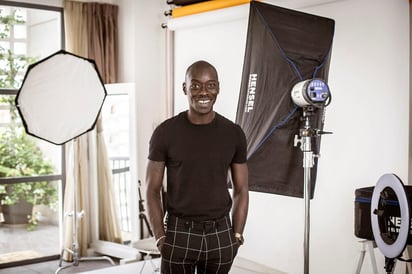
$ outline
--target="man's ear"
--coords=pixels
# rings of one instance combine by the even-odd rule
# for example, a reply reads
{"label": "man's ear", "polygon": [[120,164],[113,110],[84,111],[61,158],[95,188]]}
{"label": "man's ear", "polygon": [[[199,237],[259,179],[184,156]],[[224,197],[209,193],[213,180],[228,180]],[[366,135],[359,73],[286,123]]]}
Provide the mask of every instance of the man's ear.
{"label": "man's ear", "polygon": [[186,84],[187,83],[183,82],[182,86],[184,94],[187,95]]}

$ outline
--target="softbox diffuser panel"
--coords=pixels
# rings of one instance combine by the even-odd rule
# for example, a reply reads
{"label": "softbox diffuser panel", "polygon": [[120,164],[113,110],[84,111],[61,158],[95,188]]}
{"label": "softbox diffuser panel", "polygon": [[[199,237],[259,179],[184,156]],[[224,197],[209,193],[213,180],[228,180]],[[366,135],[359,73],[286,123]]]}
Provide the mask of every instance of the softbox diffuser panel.
{"label": "softbox diffuser panel", "polygon": [[[250,190],[284,195],[296,197],[303,197],[304,172],[302,160],[303,155],[299,147],[294,146],[294,137],[299,134],[301,126],[302,109],[294,105],[290,95],[293,85],[305,79],[320,78],[327,82],[332,43],[334,32],[334,21],[331,19],[279,7],[259,2],[251,1],[250,8],[247,40],[238,106],[236,117],[236,122],[241,125],[247,137],[248,147],[249,182]],[[322,117],[323,107],[315,110],[311,120],[313,128],[322,129],[323,125]],[[311,197],[313,197],[316,178],[317,160],[315,158],[315,165],[311,170]],[[312,148],[315,153],[320,149],[320,138],[313,140]]]}
{"label": "softbox diffuser panel", "polygon": [[29,66],[20,89],[16,97],[16,105],[21,116],[27,133],[39,138],[59,145],[73,139],[94,128],[101,108],[103,104],[106,94],[105,88],[94,61],[89,59],[83,58],[62,50],[53,54],[48,57]]}

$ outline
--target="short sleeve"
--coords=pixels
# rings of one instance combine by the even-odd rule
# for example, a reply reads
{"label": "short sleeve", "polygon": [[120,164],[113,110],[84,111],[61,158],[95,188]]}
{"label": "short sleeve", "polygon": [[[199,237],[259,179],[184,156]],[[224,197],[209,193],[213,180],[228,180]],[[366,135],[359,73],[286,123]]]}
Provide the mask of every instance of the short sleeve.
{"label": "short sleeve", "polygon": [[246,137],[242,129],[239,125],[235,125],[236,131],[236,151],[232,162],[235,163],[245,163],[247,160],[247,142]]}
{"label": "short sleeve", "polygon": [[167,157],[166,143],[166,139],[165,136],[168,136],[162,131],[164,131],[162,125],[159,125],[155,130],[152,135],[149,144],[149,151],[148,158],[149,160],[158,161],[166,161]]}

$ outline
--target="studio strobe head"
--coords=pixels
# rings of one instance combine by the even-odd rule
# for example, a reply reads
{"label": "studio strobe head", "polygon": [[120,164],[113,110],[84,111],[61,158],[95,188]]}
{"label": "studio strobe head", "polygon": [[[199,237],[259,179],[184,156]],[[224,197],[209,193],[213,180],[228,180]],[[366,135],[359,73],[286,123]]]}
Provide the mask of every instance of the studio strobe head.
{"label": "studio strobe head", "polygon": [[302,107],[314,106],[319,108],[325,105],[329,102],[330,98],[330,91],[328,86],[323,80],[319,79],[309,79],[296,83],[292,89],[291,93],[291,97],[293,101],[297,106]]}

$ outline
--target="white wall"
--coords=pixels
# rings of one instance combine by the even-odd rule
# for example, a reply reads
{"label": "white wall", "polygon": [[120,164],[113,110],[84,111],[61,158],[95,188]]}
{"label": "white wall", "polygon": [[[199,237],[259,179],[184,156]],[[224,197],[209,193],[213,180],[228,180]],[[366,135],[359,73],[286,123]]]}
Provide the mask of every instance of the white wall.
{"label": "white wall", "polygon": [[[354,192],[356,188],[374,185],[381,175],[388,172],[396,173],[407,184],[408,163],[409,47],[409,14],[407,1],[374,1],[364,0],[362,1],[346,1],[313,7],[304,11],[329,17],[336,20],[336,28],[330,70],[329,84],[333,94],[333,100],[327,111],[325,128],[335,134],[323,137],[316,190],[311,210],[311,269],[313,273],[352,273],[358,259],[360,246],[354,234]],[[254,244],[240,253],[252,257],[291,273],[302,273],[302,204],[299,200],[263,195],[253,195],[252,202],[252,212],[261,211],[263,207],[261,196],[265,198],[266,207],[275,209],[270,219],[263,224],[264,216],[256,217],[252,213],[246,230],[259,242],[259,235],[269,235],[268,240],[274,245],[263,247],[263,257],[256,256],[254,250],[262,246]],[[378,270],[385,274],[383,267],[383,256],[376,250],[379,261]],[[372,273],[367,257],[363,273]],[[397,269],[398,274],[404,265],[399,263]],[[287,212],[276,210],[282,208]]]}
{"label": "white wall", "polygon": [[[409,76],[409,2],[404,0],[346,0],[300,10],[332,18],[337,21],[329,77],[329,82],[333,95],[333,100],[326,113],[325,129],[335,134],[323,137],[315,196],[311,204],[311,246],[310,261],[311,273],[322,274],[345,274],[353,272],[359,256],[360,245],[354,234],[354,192],[356,188],[374,185],[381,175],[388,172],[396,173],[404,182],[408,182]],[[135,125],[138,130],[139,177],[144,178],[148,142],[154,125],[162,121],[165,115],[164,88],[163,31],[158,25],[163,21],[164,1],[140,0],[135,4],[130,0],[119,0],[130,9],[123,12],[128,15],[133,15],[134,27],[131,34],[135,35],[134,41],[123,47],[123,51],[130,51],[133,61],[127,61],[128,54],[123,53],[124,61],[135,73],[122,80],[136,82],[138,120]],[[284,196],[251,192],[249,217],[245,232],[246,244],[239,250],[239,255],[292,274],[303,274],[303,241],[304,207],[303,200]],[[232,89],[222,89],[220,100],[237,100],[236,78]],[[383,256],[376,250],[379,272],[384,273]],[[372,273],[367,257],[362,273]],[[207,32],[203,35],[221,35],[219,28],[213,28],[214,33]],[[405,264],[399,262],[395,272],[400,273]],[[176,73],[178,88],[184,77]],[[223,98],[223,93],[235,93],[230,99]],[[225,60],[225,56],[212,56],[218,62]],[[226,33],[230,39],[237,39],[233,33]],[[239,52],[244,45],[239,43],[235,50]],[[188,55],[192,55],[196,47],[187,50]],[[237,63],[233,69],[239,73],[241,69]],[[212,46],[220,41],[211,41]],[[240,55],[238,61],[244,60]],[[176,63],[183,62],[180,58]],[[182,51],[182,47],[175,50]],[[177,88],[177,95],[181,94]]]}
{"label": "white wall", "polygon": [[[327,15],[335,19],[336,27],[329,82],[333,93],[333,100],[327,112],[326,125],[334,134],[323,139],[316,195],[312,209],[312,266],[315,273],[325,273],[334,268],[334,273],[348,273],[354,266],[359,255],[359,245],[353,234],[354,215],[353,211],[354,189],[361,187],[374,185],[379,177],[385,173],[396,173],[406,185],[408,181],[409,107],[409,5],[407,1],[374,1],[347,1],[313,8],[306,11]],[[384,274],[383,257],[380,252],[376,251],[379,261],[379,271]],[[399,263],[397,269],[398,273],[405,264]],[[369,268],[361,273],[372,273]]]}
{"label": "white wall", "polygon": [[218,17],[217,13],[212,11],[212,15],[206,16],[208,22],[213,22],[213,24],[203,25],[196,27],[190,27],[192,20],[187,20],[187,17],[176,19],[173,22],[180,22],[179,25],[187,27],[181,27],[175,30],[175,80],[174,87],[175,91],[174,102],[174,110],[175,114],[187,109],[188,107],[187,97],[183,93],[182,85],[187,67],[194,62],[198,60],[206,60],[215,66],[219,74],[220,90],[214,109],[221,114],[234,121],[235,120],[240,87],[240,83],[243,66],[243,58],[245,50],[247,29],[248,4],[241,7],[236,7],[238,13],[245,16],[241,18],[226,16],[224,11],[221,15],[225,20],[221,21],[211,19]]}
{"label": "white wall", "polygon": [[[136,155],[137,159],[132,157],[131,162],[131,172],[132,178],[136,184],[132,186],[132,192],[135,198],[132,209],[131,215],[137,217],[132,222],[132,227],[139,229],[138,222],[138,210],[137,180],[145,181],[145,171],[147,159],[148,147],[149,139],[155,126],[166,117],[166,103],[164,94],[165,90],[165,30],[160,27],[165,18],[163,12],[168,9],[165,1],[141,0],[117,0],[119,8],[119,82],[130,82],[134,83],[135,89],[133,94],[135,110],[135,116],[131,123],[131,131],[135,132],[136,138],[130,145],[131,149],[131,155]],[[133,231],[132,240],[137,240],[141,232]],[[142,194],[145,190],[145,185],[143,185]]]}
{"label": "white wall", "polygon": [[[126,16],[121,20],[126,20],[129,28],[122,35],[121,41],[127,41],[121,46],[120,53],[122,60],[127,66],[123,66],[123,72],[119,78],[119,82],[135,82],[136,90],[136,102],[137,117],[136,124],[138,139],[137,150],[139,154],[138,171],[139,179],[144,180],[144,174],[148,149],[148,142],[154,127],[165,118],[166,106],[165,98],[164,94],[165,90],[165,30],[160,27],[165,17],[163,13],[168,7],[164,1],[142,0],[135,1],[125,0],[119,0],[121,7],[121,15]],[[134,39],[130,40],[130,34]]]}
{"label": "white wall", "polygon": [[[329,79],[333,100],[326,113],[325,130],[334,131],[333,135],[323,136],[315,196],[311,204],[311,242],[310,265],[312,273],[351,273],[356,265],[360,247],[354,234],[354,192],[356,188],[374,185],[381,175],[388,172],[396,173],[406,184],[408,180],[408,158],[409,54],[409,10],[407,1],[364,0],[360,1],[351,0],[317,6],[302,10],[307,12],[333,18],[336,24]],[[239,253],[290,273],[303,273],[303,205],[302,200],[278,196],[253,193],[251,197],[251,212],[247,227],[246,236],[254,241]],[[383,256],[376,250],[379,273],[385,273],[383,266]],[[372,273],[367,256],[362,273]],[[405,264],[399,263],[396,270],[400,273]],[[273,209],[272,213],[267,214],[267,208]]]}

